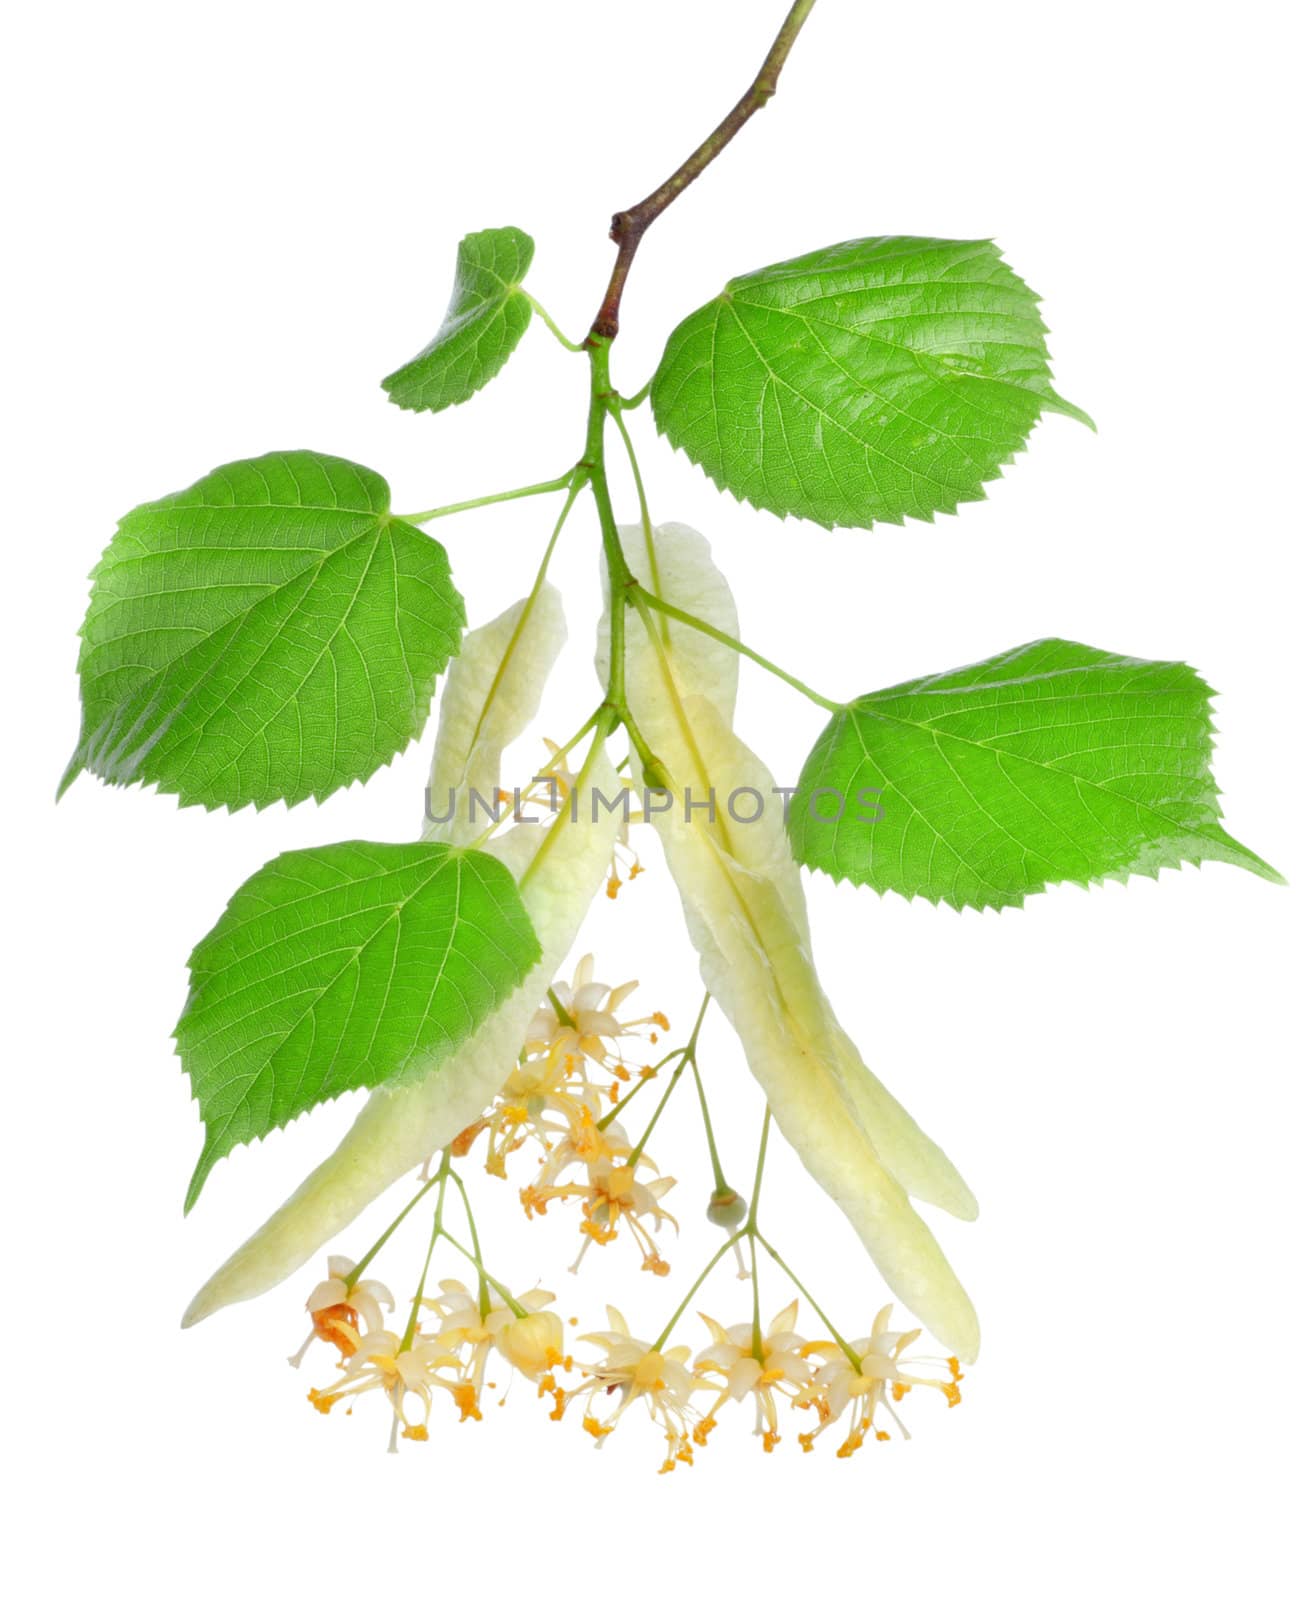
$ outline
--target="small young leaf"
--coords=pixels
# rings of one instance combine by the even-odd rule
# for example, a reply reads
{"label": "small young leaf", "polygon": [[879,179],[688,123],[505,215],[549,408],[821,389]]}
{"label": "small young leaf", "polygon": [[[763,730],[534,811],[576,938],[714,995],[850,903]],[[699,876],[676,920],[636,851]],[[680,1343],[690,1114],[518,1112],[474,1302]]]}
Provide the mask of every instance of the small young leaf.
{"label": "small young leaf", "polygon": [[376,473],[337,458],[299,450],[221,466],[190,488],[129,512],[96,570],[79,659],[83,707],[82,734],[62,787],[84,768],[115,784],[154,783],[186,804],[238,807],[323,797],[354,780],[366,778],[418,736],[426,720],[436,679],[458,647],[465,612],[441,544],[389,513],[389,486]]}
{"label": "small young leaf", "polygon": [[1134,659],[1055,638],[1012,649],[981,663],[864,696],[832,717],[805,764],[789,813],[789,832],[797,860],[836,878],[960,907],[1015,906],[1050,883],[1097,881],[1210,860],[1227,861],[1279,882],[1277,872],[1223,831],[1209,762],[1213,743],[1208,686],[1184,663]]}
{"label": "small young leaf", "polygon": [[510,871],[491,856],[441,845],[352,842],[283,853],[248,879],[190,958],[190,995],[174,1035],[205,1125],[205,1143],[185,1203],[190,1209],[215,1163],[238,1144],[249,1142],[346,1090],[419,1077],[439,1066],[519,986],[540,955],[539,943]]}
{"label": "small young leaf", "polygon": [[658,428],[721,487],[765,510],[855,528],[954,511],[960,502],[983,498],[983,487],[1020,448],[1043,410],[1060,411],[1089,423],[1089,418],[1054,393],[1037,297],[1003,262],[994,243],[890,237],[846,242],[739,277],[673,331],[652,382],[651,399]]}
{"label": "small young leaf", "polygon": [[531,301],[519,288],[533,259],[533,238],[513,226],[471,233],[460,241],[452,298],[439,331],[418,355],[382,381],[383,387],[394,402],[405,409],[437,411],[466,401],[498,374],[528,328],[532,313]]}

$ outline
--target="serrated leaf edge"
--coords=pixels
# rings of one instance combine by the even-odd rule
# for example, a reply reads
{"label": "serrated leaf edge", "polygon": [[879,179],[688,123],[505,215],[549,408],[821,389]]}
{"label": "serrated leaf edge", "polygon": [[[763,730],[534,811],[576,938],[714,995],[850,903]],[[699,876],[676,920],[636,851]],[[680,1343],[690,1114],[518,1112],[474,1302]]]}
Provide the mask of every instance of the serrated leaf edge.
{"label": "serrated leaf edge", "polygon": [[[961,506],[988,500],[986,486],[1004,478],[1004,469],[1027,449],[1031,436],[1047,411],[1077,420],[1097,434],[1097,426],[1090,414],[1061,396],[1050,386],[1040,400],[1040,411],[1021,443],[1014,446],[971,493],[958,493],[950,505],[940,505],[927,514],[902,513],[898,516],[878,516],[865,522],[827,521],[822,518],[793,511],[777,511],[722,482],[703,462],[697,461],[683,445],[675,442],[663,425],[655,401],[655,381],[673,337],[681,326],[708,306],[733,300],[738,286],[788,263],[779,262],[770,267],[755,269],[729,279],[721,292],[681,317],[671,332],[651,381],[651,408],[657,434],[703,473],[719,491],[727,493],[734,501],[783,520],[807,522],[829,531],[844,529],[867,532],[880,525],[903,527],[913,522],[934,525],[937,514],[956,517]],[[988,246],[994,257],[1029,295],[1039,329],[1045,340],[1044,365],[1046,379],[1052,379],[1052,366],[1046,345],[1050,329],[1038,311],[1043,299],[1009,265],[1002,249],[992,236],[969,241],[940,240],[928,241],[938,245],[962,243]],[[840,242],[850,246],[864,240],[849,240]]]}

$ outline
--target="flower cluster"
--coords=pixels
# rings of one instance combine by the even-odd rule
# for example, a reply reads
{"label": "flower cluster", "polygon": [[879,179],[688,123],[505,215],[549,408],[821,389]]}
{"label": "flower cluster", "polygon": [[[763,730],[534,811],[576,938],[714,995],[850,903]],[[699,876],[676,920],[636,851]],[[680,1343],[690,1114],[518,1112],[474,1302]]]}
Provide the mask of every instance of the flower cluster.
{"label": "flower cluster", "polygon": [[456,1363],[457,1382],[452,1394],[462,1420],[482,1420],[480,1404],[489,1356],[495,1353],[533,1382],[542,1382],[553,1367],[564,1364],[564,1331],[558,1314],[547,1309],[556,1297],[540,1288],[523,1293],[511,1307],[485,1283],[478,1296],[471,1294],[463,1283],[451,1279],[440,1282],[440,1295],[422,1303],[436,1312],[439,1322],[430,1342],[451,1353]]}
{"label": "flower cluster", "polygon": [[[633,1148],[619,1124],[613,1121],[604,1130],[590,1123],[575,1137],[566,1136],[552,1149],[543,1164],[537,1181],[520,1192],[526,1215],[544,1215],[550,1201],[572,1199],[580,1201],[582,1245],[571,1270],[576,1272],[591,1244],[605,1245],[617,1238],[621,1224],[636,1243],[642,1255],[642,1268],[659,1276],[667,1275],[670,1265],[660,1254],[653,1236],[667,1220],[677,1229],[676,1220],[659,1204],[675,1183],[675,1178],[657,1176],[645,1182],[638,1175],[642,1168],[655,1172],[654,1162]],[[560,1181],[571,1172],[577,1173],[568,1181]]]}
{"label": "flower cluster", "polygon": [[329,1385],[309,1390],[308,1399],[317,1410],[327,1415],[336,1405],[377,1389],[387,1397],[393,1413],[390,1448],[396,1450],[397,1438],[426,1441],[436,1390],[448,1393],[462,1420],[482,1420],[480,1405],[489,1358],[495,1353],[529,1379],[548,1389],[551,1367],[565,1364],[561,1318],[547,1308],[555,1297],[543,1290],[531,1290],[508,1303],[485,1282],[477,1298],[459,1280],[443,1280],[439,1296],[419,1301],[419,1309],[433,1310],[438,1324],[429,1329],[413,1315],[404,1334],[384,1326],[381,1302],[393,1311],[394,1300],[382,1283],[349,1284],[356,1269],[345,1257],[330,1257],[327,1278],[315,1287],[306,1302],[313,1326],[303,1347],[289,1360],[297,1368],[310,1345],[318,1339],[340,1349],[342,1376]]}
{"label": "flower cluster", "polygon": [[[312,1341],[328,1342],[342,1352],[342,1376],[330,1385],[310,1390],[308,1399],[323,1414],[370,1391],[382,1391],[393,1410],[390,1449],[402,1439],[426,1441],[436,1391],[447,1392],[461,1421],[480,1421],[490,1359],[498,1357],[552,1401],[551,1418],[561,1422],[574,1405],[581,1413],[583,1429],[600,1447],[630,1411],[642,1410],[664,1437],[663,1473],[693,1462],[730,1402],[754,1404],[755,1430],[767,1454],[780,1442],[779,1402],[816,1418],[816,1426],[797,1436],[805,1452],[826,1429],[844,1419],[848,1429],[836,1454],[848,1459],[869,1439],[890,1439],[879,1413],[887,1415],[904,1439],[910,1437],[895,1408],[915,1386],[935,1388],[956,1406],[962,1374],[956,1360],[906,1355],[921,1331],[891,1328],[892,1306],[883,1307],[866,1338],[851,1343],[807,1338],[797,1332],[798,1302],[792,1300],[763,1330],[753,1320],[726,1327],[702,1312],[711,1341],[693,1358],[690,1346],[636,1338],[618,1309],[607,1307],[609,1327],[580,1337],[599,1354],[578,1361],[564,1353],[564,1326],[544,1289],[506,1298],[483,1280],[477,1295],[450,1278],[416,1308],[434,1313],[429,1328],[413,1316],[404,1336],[384,1326],[381,1305],[394,1306],[382,1284],[350,1282],[356,1270],[345,1258],[331,1257],[328,1276],[308,1297]],[[580,1381],[567,1390],[556,1377],[577,1371]]]}
{"label": "flower cluster", "polygon": [[844,1348],[823,1342],[812,1348],[820,1358],[814,1384],[796,1403],[817,1410],[819,1426],[799,1437],[803,1450],[811,1450],[819,1433],[848,1415],[849,1430],[837,1453],[842,1459],[853,1455],[870,1435],[883,1441],[891,1435],[878,1425],[876,1415],[879,1408],[887,1412],[905,1439],[911,1437],[894,1408],[915,1385],[939,1389],[951,1407],[961,1402],[960,1384],[963,1375],[957,1358],[905,1357],[904,1353],[920,1336],[921,1330],[892,1330],[889,1325],[893,1307],[887,1305],[878,1313],[869,1336]]}
{"label": "flower cluster", "polygon": [[[935,1389],[956,1405],[962,1376],[957,1359],[912,1354],[922,1330],[891,1327],[892,1306],[883,1307],[867,1336],[851,1343],[827,1324],[827,1338],[798,1329],[799,1303],[793,1300],[763,1325],[757,1278],[752,1318],[727,1325],[700,1311],[708,1340],[698,1349],[668,1339],[714,1268],[734,1250],[744,1279],[757,1273],[757,1244],[791,1275],[754,1220],[772,1116],[765,1112],[751,1205],[726,1182],[716,1149],[696,1056],[704,1004],[687,1043],[654,1064],[638,1066],[625,1052],[632,1046],[657,1043],[668,1022],[660,1011],[632,1019],[622,1014],[637,984],[607,985],[596,978],[593,957],[583,957],[569,982],[557,980],[528,1025],[519,1056],[489,1109],[425,1165],[423,1185],[438,1190],[430,1257],[441,1238],[475,1264],[475,1287],[447,1278],[427,1296],[424,1272],[401,1331],[385,1326],[396,1301],[382,1282],[361,1275],[392,1227],[358,1266],[343,1256],[329,1256],[326,1276],[307,1297],[311,1328],[294,1366],[316,1342],[338,1351],[340,1376],[308,1395],[323,1414],[372,1391],[384,1394],[392,1413],[390,1440],[426,1440],[439,1394],[461,1421],[483,1421],[485,1392],[496,1388],[501,1374],[525,1378],[557,1422],[578,1413],[583,1431],[601,1447],[628,1414],[645,1414],[664,1440],[661,1473],[689,1464],[734,1406],[750,1410],[764,1453],[781,1441],[784,1416],[796,1419],[798,1443],[807,1453],[829,1428],[843,1427],[836,1455],[851,1458],[867,1441],[909,1436],[896,1409],[915,1386]],[[549,1292],[537,1287],[513,1296],[484,1266],[466,1184],[454,1168],[484,1137],[484,1166],[490,1175],[507,1178],[509,1159],[528,1145],[539,1169],[519,1193],[527,1217],[544,1216],[552,1204],[576,1203],[581,1241],[573,1272],[591,1249],[627,1234],[638,1247],[641,1269],[663,1278],[670,1271],[657,1243],[664,1222],[679,1226],[663,1205],[676,1180],[661,1175],[644,1148],[666,1102],[688,1066],[696,1078],[715,1182],[706,1215],[729,1234],[657,1338],[637,1337],[617,1308],[607,1306],[607,1327],[579,1336],[588,1356],[566,1354],[564,1326]],[[670,1062],[677,1063],[637,1143],[622,1126],[633,1097]],[[443,1207],[451,1184],[460,1194],[471,1233],[469,1247],[446,1229]],[[749,1242],[749,1272],[740,1247]]]}
{"label": "flower cluster", "polygon": [[[666,1453],[661,1472],[672,1471],[678,1462],[692,1463],[693,1395],[702,1386],[699,1376],[689,1371],[690,1351],[686,1345],[663,1349],[632,1336],[623,1315],[613,1306],[607,1308],[610,1329],[582,1337],[604,1353],[599,1361],[579,1365],[586,1381],[561,1399],[561,1411],[569,1401],[586,1396],[582,1427],[601,1445],[627,1411],[639,1401],[665,1436]],[[603,1418],[598,1411],[599,1402],[612,1395],[618,1399]]]}
{"label": "flower cluster", "polygon": [[660,1203],[676,1180],[660,1176],[650,1158],[635,1148],[613,1115],[623,1088],[634,1079],[654,1077],[656,1068],[632,1066],[623,1052],[627,1042],[645,1040],[654,1046],[670,1024],[662,1012],[626,1020],[618,1014],[638,985],[633,981],[613,988],[595,979],[593,957],[585,956],[578,964],[571,982],[557,982],[530,1024],[521,1055],[487,1114],[462,1132],[452,1147],[455,1155],[465,1155],[482,1133],[487,1132],[486,1170],[505,1178],[507,1158],[530,1142],[539,1150],[540,1169],[535,1180],[520,1191],[526,1216],[545,1215],[549,1202],[572,1199],[579,1203],[582,1242],[574,1271],[591,1244],[606,1245],[623,1229],[638,1243],[644,1269],[663,1276],[669,1269],[652,1236],[666,1220],[677,1225]]}
{"label": "flower cluster", "polygon": [[[961,1371],[955,1358],[903,1358],[922,1330],[891,1330],[892,1305],[880,1310],[869,1336],[850,1345],[806,1339],[796,1332],[799,1302],[793,1301],[762,1331],[751,1321],[726,1327],[701,1314],[713,1341],[692,1361],[687,1345],[664,1349],[633,1337],[619,1311],[609,1307],[610,1329],[583,1337],[603,1352],[600,1361],[579,1365],[585,1379],[565,1400],[586,1396],[583,1426],[601,1444],[630,1407],[640,1400],[665,1437],[666,1451],[662,1472],[693,1460],[693,1446],[704,1446],[727,1402],[753,1400],[757,1433],[767,1454],[780,1442],[777,1400],[818,1416],[818,1426],[798,1438],[805,1452],[823,1430],[845,1416],[850,1428],[836,1455],[850,1458],[869,1435],[883,1441],[891,1436],[876,1420],[879,1408],[888,1412],[904,1438],[910,1437],[894,1408],[915,1385],[940,1389],[952,1407],[960,1402]],[[603,1417],[598,1409],[603,1396],[616,1396],[615,1404]],[[710,1396],[707,1410],[698,1405],[698,1396]],[[931,1375],[935,1367],[943,1368],[945,1377]]]}

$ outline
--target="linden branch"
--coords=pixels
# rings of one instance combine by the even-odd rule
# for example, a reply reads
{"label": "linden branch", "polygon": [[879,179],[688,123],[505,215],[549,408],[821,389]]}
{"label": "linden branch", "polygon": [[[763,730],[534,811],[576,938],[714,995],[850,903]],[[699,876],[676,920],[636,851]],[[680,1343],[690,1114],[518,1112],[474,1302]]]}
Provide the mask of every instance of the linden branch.
{"label": "linden branch", "polygon": [[730,112],[668,179],[637,204],[614,215],[609,235],[618,247],[618,254],[604,298],[588,336],[613,341],[619,330],[619,309],[627,277],[644,234],[656,219],[717,157],[755,113],[762,109],[775,94],[783,67],[802,28],[817,0],[795,0],[752,84]]}
{"label": "linden branch", "polygon": [[622,402],[610,379],[610,345],[618,333],[620,304],[627,278],[642,238],[656,219],[714,160],[753,115],[773,97],[785,62],[816,0],[795,0],[752,84],[730,112],[669,178],[638,204],[615,215],[610,232],[619,249],[607,291],[585,342],[591,365],[591,395],[584,455],[578,468],[585,473],[593,493],[601,529],[610,593],[610,659],[602,735],[621,723],[642,764],[644,783],[653,788],[671,788],[669,774],[646,744],[627,703],[624,678],[625,622],[635,580],[623,556],[607,480],[604,450],[604,428],[608,415],[617,419]]}

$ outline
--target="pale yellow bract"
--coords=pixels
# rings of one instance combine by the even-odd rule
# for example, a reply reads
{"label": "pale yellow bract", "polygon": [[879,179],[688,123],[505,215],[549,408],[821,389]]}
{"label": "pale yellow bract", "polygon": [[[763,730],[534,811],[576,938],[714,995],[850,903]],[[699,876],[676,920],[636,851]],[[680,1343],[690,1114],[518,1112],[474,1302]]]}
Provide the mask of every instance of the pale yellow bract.
{"label": "pale yellow bract", "polygon": [[[814,970],[802,887],[775,802],[745,825],[730,819],[722,798],[748,787],[772,797],[774,776],[729,727],[734,691],[735,654],[707,637],[655,617],[649,627],[631,623],[626,652],[627,689],[634,716],[679,789],[718,797],[714,815],[676,803],[653,818],[681,895],[690,935],[700,957],[703,981],[735,1029],[782,1132],[811,1173],[850,1219],[890,1287],[946,1346],[970,1362],[978,1352],[979,1332],[975,1311],[930,1231],[909,1202],[910,1193],[970,1220],[977,1203],[952,1164],[865,1066],[833,1013]],[[640,525],[620,530],[626,559],[634,575],[669,601],[725,629],[735,609],[702,536],[679,523],[655,529],[654,564]]]}

